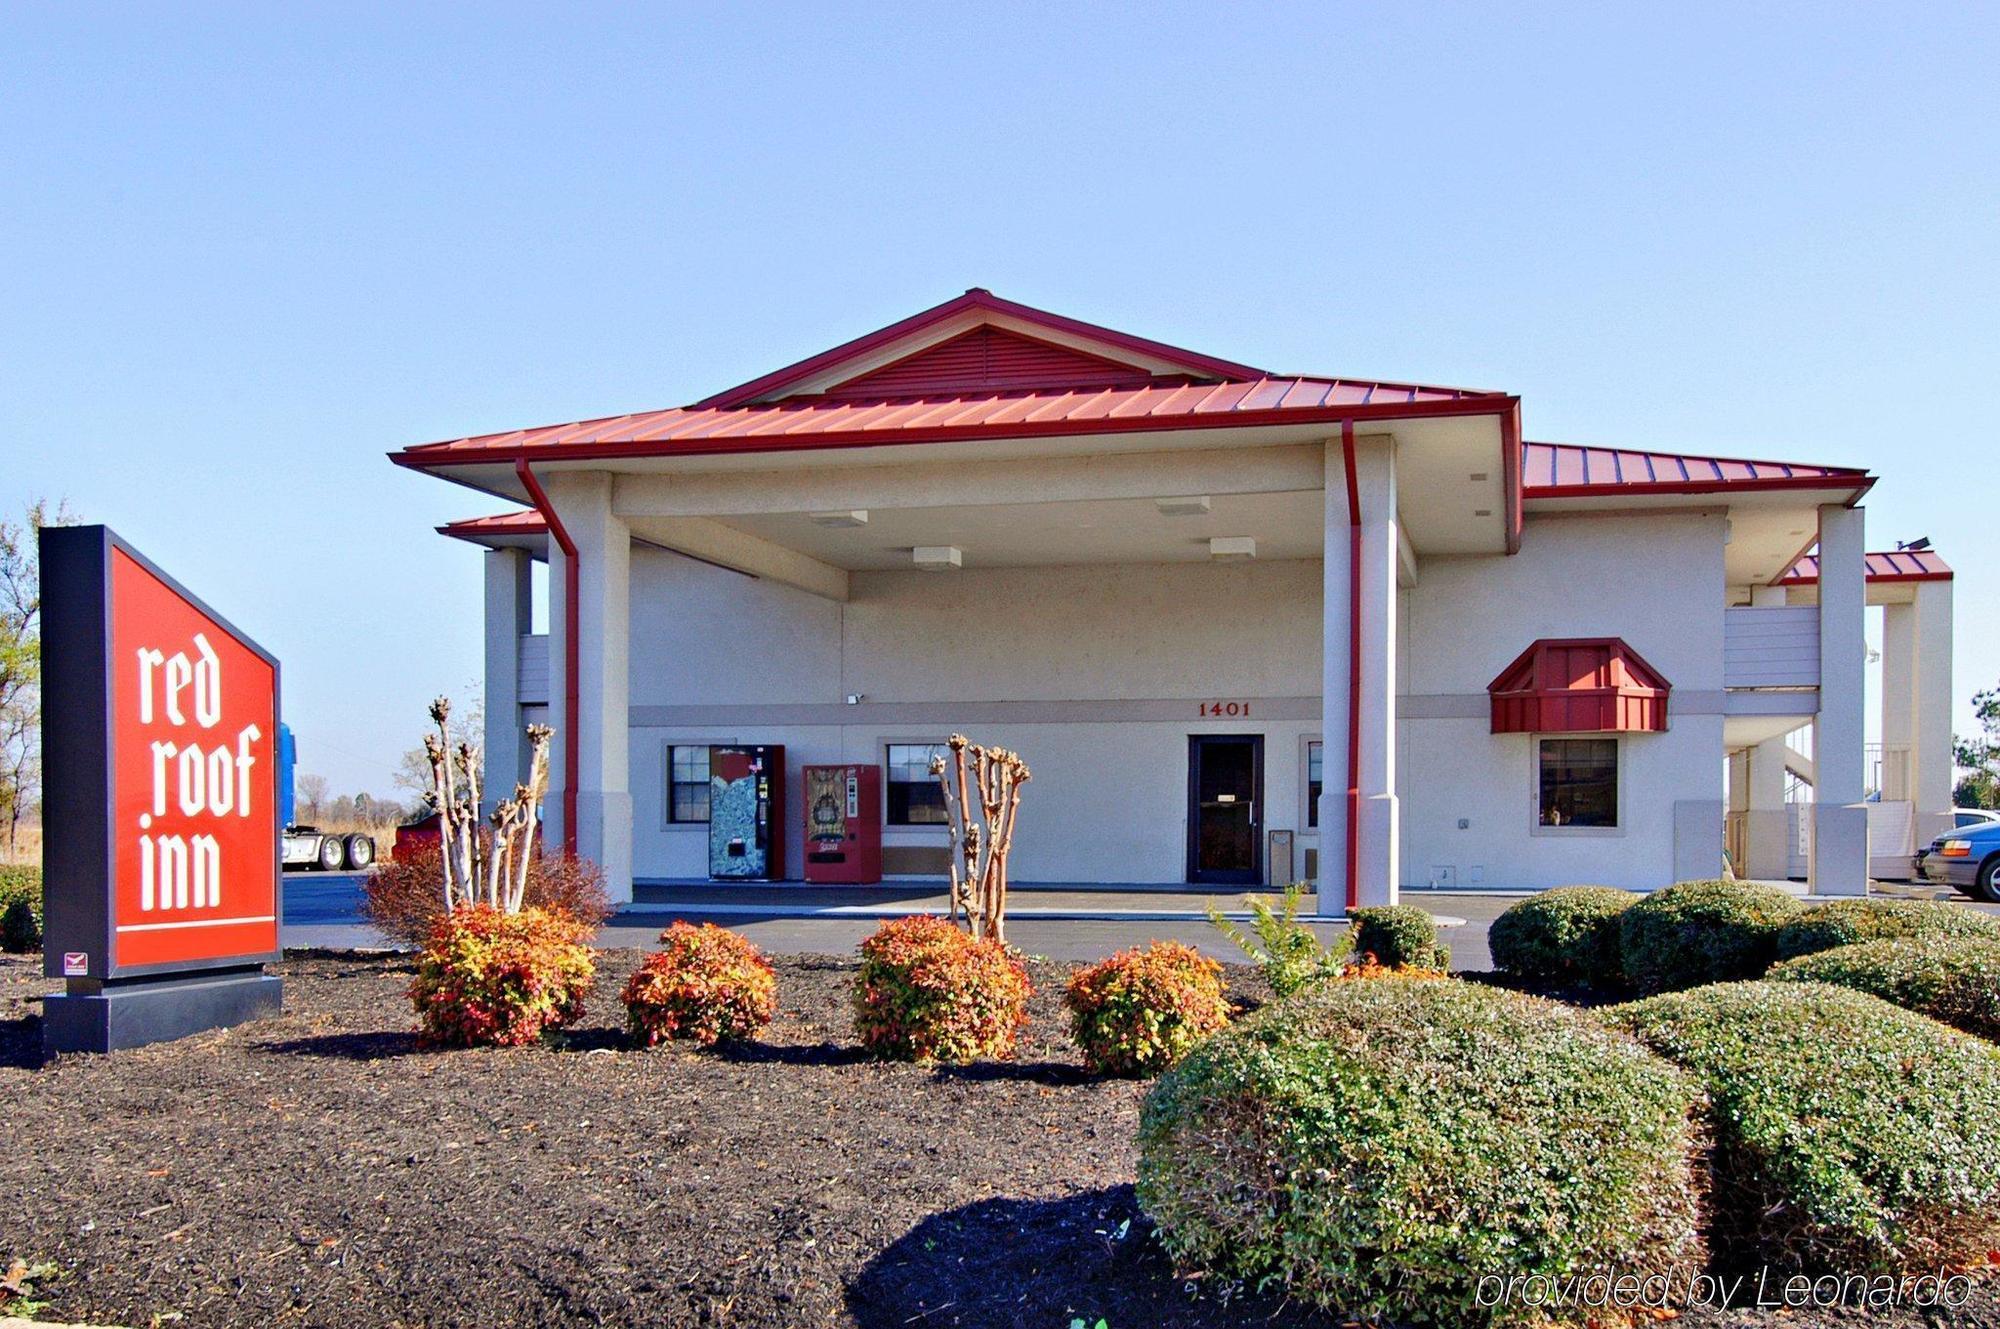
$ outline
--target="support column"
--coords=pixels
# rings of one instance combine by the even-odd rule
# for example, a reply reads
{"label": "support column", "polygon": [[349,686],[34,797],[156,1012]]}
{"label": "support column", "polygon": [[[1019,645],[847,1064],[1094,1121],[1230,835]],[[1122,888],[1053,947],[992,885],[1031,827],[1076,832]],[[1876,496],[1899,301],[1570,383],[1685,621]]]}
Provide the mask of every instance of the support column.
{"label": "support column", "polygon": [[[562,551],[551,549],[551,709],[558,726],[549,803],[560,819],[563,743],[575,742],[578,748],[577,851],[603,868],[606,888],[614,904],[632,899],[632,811],[628,772],[630,532],[624,522],[611,513],[611,477],[601,473],[567,473],[545,477],[549,496],[578,550],[578,711],[571,734],[562,733],[566,656],[562,635],[569,621]],[[550,826],[550,842],[561,839],[560,826]]]}
{"label": "support column", "polygon": [[1951,828],[1955,769],[1952,728],[1953,582],[1945,580],[1915,583],[1913,640],[1911,748],[1912,795],[1915,805],[1915,843],[1923,847]]}
{"label": "support column", "polygon": [[[1397,580],[1400,541],[1393,440],[1383,435],[1354,439],[1351,478],[1347,449],[1339,439],[1328,442],[1324,540],[1322,724],[1324,776],[1320,815],[1319,898],[1321,914],[1338,913],[1351,900],[1360,905],[1395,904],[1399,894],[1399,810],[1396,789],[1395,681]],[[1354,873],[1350,889],[1348,873],[1350,721],[1355,725]],[[1355,673],[1359,678],[1358,704],[1350,714],[1350,690]],[[1359,650],[1354,649],[1354,615],[1359,614]],[[1360,512],[1358,541],[1352,512]]]}
{"label": "support column", "polygon": [[1782,882],[1790,876],[1792,827],[1785,796],[1787,782],[1786,739],[1782,736],[1764,741],[1747,750],[1747,792],[1745,834],[1748,849],[1739,871],[1751,879]]}
{"label": "support column", "polygon": [[525,550],[506,548],[489,551],[485,556],[483,788],[482,813],[490,813],[497,803],[506,799],[526,775],[526,745],[519,693],[520,645],[531,626],[531,558]]}
{"label": "support column", "polygon": [[1865,802],[1865,520],[1863,508],[1826,505],[1819,509],[1820,687],[1814,738],[1815,794],[1809,889],[1823,895],[1865,895],[1868,888],[1868,828]]}

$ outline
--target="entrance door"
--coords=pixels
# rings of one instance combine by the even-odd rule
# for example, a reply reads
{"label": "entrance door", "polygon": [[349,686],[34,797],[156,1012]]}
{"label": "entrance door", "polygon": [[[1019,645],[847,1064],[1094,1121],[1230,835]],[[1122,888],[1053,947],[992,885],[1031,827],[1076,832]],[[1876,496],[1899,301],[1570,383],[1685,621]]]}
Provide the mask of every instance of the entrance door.
{"label": "entrance door", "polygon": [[1260,884],[1262,879],[1262,804],[1263,740],[1261,735],[1193,735],[1189,740],[1188,880],[1201,883]]}

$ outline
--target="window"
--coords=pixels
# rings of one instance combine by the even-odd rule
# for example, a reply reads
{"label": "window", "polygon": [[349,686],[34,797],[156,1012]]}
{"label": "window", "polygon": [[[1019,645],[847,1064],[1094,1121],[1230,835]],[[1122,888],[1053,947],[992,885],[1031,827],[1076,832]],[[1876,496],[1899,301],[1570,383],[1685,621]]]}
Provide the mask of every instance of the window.
{"label": "window", "polygon": [[948,755],[944,744],[888,744],[887,749],[887,822],[891,825],[943,825],[946,819],[943,791],[929,770],[933,756]]}
{"label": "window", "polygon": [[1319,827],[1320,805],[1323,789],[1323,744],[1320,740],[1308,741],[1307,750],[1307,784],[1308,800],[1306,824],[1309,829]]}
{"label": "window", "polygon": [[669,791],[668,796],[668,819],[670,823],[706,823],[710,815],[710,748],[705,745],[675,745],[668,748]]}
{"label": "window", "polygon": [[1539,824],[1545,827],[1613,828],[1618,825],[1618,742],[1612,738],[1539,740]]}

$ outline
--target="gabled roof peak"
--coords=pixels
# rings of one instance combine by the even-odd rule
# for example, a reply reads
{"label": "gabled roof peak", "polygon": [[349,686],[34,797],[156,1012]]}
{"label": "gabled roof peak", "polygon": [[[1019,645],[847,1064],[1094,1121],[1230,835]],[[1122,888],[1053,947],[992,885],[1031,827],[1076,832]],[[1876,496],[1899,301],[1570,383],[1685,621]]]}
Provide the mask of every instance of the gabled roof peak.
{"label": "gabled roof peak", "polygon": [[[695,408],[727,408],[808,395],[827,394],[901,364],[905,372],[892,378],[892,391],[908,394],[935,386],[942,391],[969,385],[961,383],[969,368],[962,360],[944,366],[917,364],[916,371],[943,367],[943,380],[933,386],[920,372],[912,372],[911,361],[940,345],[989,327],[997,339],[1004,337],[1002,355],[1023,363],[1001,365],[999,383],[1006,386],[1014,369],[1024,369],[1026,380],[1014,386],[1137,386],[1161,377],[1250,382],[1265,377],[1264,370],[1104,327],[997,297],[988,288],[970,287],[961,295],[848,342],[694,403]],[[1063,379],[1066,371],[1080,376],[1073,382]],[[1022,343],[1041,349],[1027,352]]]}

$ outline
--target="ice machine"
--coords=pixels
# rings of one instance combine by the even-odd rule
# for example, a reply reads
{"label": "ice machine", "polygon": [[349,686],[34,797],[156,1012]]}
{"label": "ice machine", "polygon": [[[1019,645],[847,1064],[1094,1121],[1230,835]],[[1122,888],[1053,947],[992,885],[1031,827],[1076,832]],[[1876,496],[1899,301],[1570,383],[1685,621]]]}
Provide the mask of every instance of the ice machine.
{"label": "ice machine", "polygon": [[710,753],[711,793],[709,831],[709,875],[713,880],[782,880],[786,865],[783,844],[784,796],[784,747],[780,745],[714,746]]}

